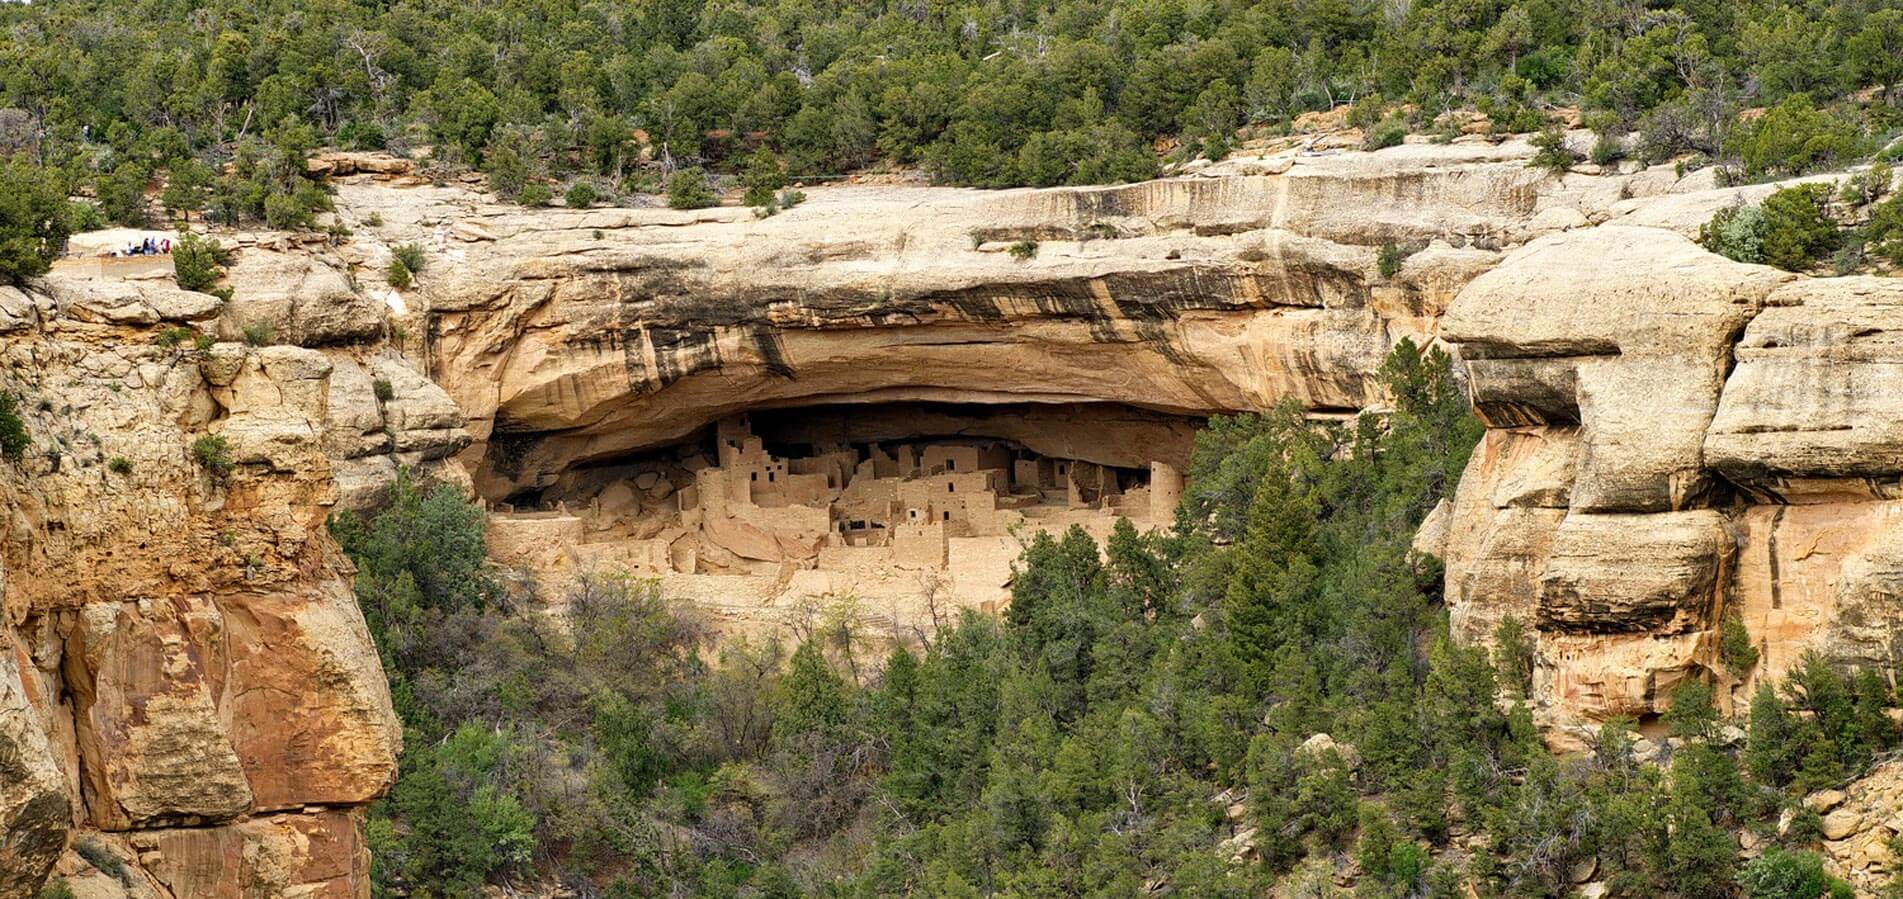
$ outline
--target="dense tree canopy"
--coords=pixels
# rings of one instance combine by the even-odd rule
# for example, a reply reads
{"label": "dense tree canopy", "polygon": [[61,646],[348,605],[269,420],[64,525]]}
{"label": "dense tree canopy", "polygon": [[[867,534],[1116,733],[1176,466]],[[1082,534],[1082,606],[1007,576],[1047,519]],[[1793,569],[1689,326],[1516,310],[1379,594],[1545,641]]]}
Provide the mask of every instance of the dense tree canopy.
{"label": "dense tree canopy", "polygon": [[39,169],[19,161],[0,161],[0,283],[16,283],[45,272],[64,245],[70,228],[65,195],[56,178]]}
{"label": "dense tree canopy", "polygon": [[[1277,125],[1304,111],[1357,102],[1384,143],[1452,108],[1480,108],[1507,130],[1539,130],[1543,104],[1584,105],[1597,128],[1644,128],[1648,154],[1744,155],[1751,170],[1774,171],[1851,152],[1858,134],[1886,133],[1898,120],[1887,102],[1847,112],[1831,104],[1865,85],[1891,100],[1902,77],[1903,18],[1878,0],[1652,0],[1422,0],[1401,4],[1356,0],[1048,0],[1042,3],[909,0],[658,0],[630,5],[583,0],[525,0],[473,5],[438,0],[183,3],[178,0],[63,0],[0,6],[0,155],[18,153],[61,172],[67,186],[89,186],[109,219],[136,224],[146,216],[138,191],[164,183],[169,213],[305,227],[324,202],[298,182],[296,159],[320,143],[360,148],[433,146],[437,161],[489,170],[502,194],[546,202],[543,175],[600,180],[589,192],[654,190],[662,183],[636,165],[645,140],[664,177],[680,166],[739,173],[760,148],[770,149],[792,178],[822,177],[874,163],[922,167],[942,181],[980,185],[1099,183],[1148,178],[1158,169],[1157,140],[1182,137],[1182,152],[1222,153],[1241,124]],[[1773,133],[1740,125],[1736,112],[1748,106],[1775,106]],[[1405,102],[1408,118],[1381,113]]]}

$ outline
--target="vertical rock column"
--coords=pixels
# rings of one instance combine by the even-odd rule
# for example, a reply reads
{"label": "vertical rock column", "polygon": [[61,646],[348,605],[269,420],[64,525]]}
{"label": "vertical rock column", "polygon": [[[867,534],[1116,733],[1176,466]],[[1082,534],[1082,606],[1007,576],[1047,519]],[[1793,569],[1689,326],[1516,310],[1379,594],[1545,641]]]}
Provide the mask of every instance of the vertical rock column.
{"label": "vertical rock column", "polygon": [[1181,501],[1184,485],[1182,473],[1174,466],[1166,462],[1152,461],[1150,468],[1149,494],[1151,507],[1150,512],[1152,521],[1162,525],[1171,521],[1177,507]]}
{"label": "vertical rock column", "polygon": [[[1706,677],[1714,666],[1715,629],[1734,574],[1737,540],[1732,485],[1706,467],[1704,448],[1738,335],[1765,304],[1765,297],[1792,275],[1724,260],[1670,231],[1604,225],[1552,235],[1527,244],[1459,292],[1443,321],[1443,333],[1467,366],[1476,411],[1491,427],[1458,486],[1445,550],[1447,594],[1457,635],[1483,644],[1507,614],[1535,628],[1538,646],[1534,711],[1549,725],[1584,724],[1627,713],[1643,720],[1667,707],[1671,690],[1686,677]],[[1553,738],[1569,742],[1563,726]]]}
{"label": "vertical rock column", "polygon": [[[447,395],[374,341],[383,328],[375,306],[261,278],[244,283],[254,300],[279,288],[296,302],[277,332],[320,347],[159,340],[159,328],[236,331],[246,315],[272,321],[277,313],[155,284],[86,279],[55,272],[1,327],[0,360],[33,446],[0,480],[0,696],[0,896],[33,896],[50,867],[84,896],[129,888],[133,895],[268,897],[369,895],[363,807],[389,788],[401,739],[384,676],[349,584],[350,568],[324,526],[335,507],[370,502],[386,492],[399,464],[437,466],[469,440]],[[103,872],[94,861],[119,858],[125,871]],[[239,258],[286,255],[247,246]]]}

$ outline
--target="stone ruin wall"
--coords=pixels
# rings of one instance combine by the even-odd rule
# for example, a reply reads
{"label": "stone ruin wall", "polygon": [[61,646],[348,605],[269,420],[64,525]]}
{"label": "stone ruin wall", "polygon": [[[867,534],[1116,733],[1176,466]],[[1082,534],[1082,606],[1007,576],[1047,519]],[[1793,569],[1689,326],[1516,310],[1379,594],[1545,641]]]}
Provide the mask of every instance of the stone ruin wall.
{"label": "stone ruin wall", "polygon": [[758,634],[784,628],[791,618],[844,603],[881,638],[911,642],[961,606],[995,611],[1008,600],[1011,561],[1036,531],[1061,532],[1076,523],[1102,540],[1122,516],[1145,528],[1168,524],[1182,492],[1182,473],[1170,462],[1156,460],[1140,470],[1044,456],[1002,440],[971,437],[931,438],[771,452],[743,414],[716,421],[703,440],[649,453],[577,478],[559,498],[544,498],[532,508],[496,502],[491,513],[492,552],[501,561],[557,584],[578,574],[612,569],[662,580],[671,593],[695,596],[721,632]]}

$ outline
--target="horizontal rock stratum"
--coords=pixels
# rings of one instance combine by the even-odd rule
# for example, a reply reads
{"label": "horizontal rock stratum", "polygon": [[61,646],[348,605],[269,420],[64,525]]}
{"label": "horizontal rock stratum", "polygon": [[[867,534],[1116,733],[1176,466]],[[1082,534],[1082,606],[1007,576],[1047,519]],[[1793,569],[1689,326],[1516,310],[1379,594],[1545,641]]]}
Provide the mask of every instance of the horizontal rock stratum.
{"label": "horizontal rock stratum", "polygon": [[[1195,417],[1265,408],[1289,396],[1320,417],[1380,408],[1373,370],[1401,338],[1451,347],[1487,430],[1457,491],[1420,540],[1446,561],[1446,595],[1457,635],[1484,642],[1507,613],[1533,626],[1538,643],[1535,708],[1557,747],[1611,715],[1657,716],[1682,678],[1712,676],[1729,703],[1812,647],[1851,662],[1889,659],[1903,590],[1900,291],[1883,278],[1804,278],[1711,255],[1689,239],[1716,208],[1772,188],[1714,189],[1709,173],[1651,169],[1557,176],[1527,166],[1532,148],[1515,141],[1231,160],[1189,177],[1107,188],[998,191],[858,186],[815,189],[807,203],[763,220],[745,209],[524,209],[399,174],[401,165],[335,166],[338,216],[354,235],[335,243],[283,234],[232,234],[231,303],[152,280],[61,269],[28,290],[0,289],[0,333],[34,446],[5,478],[0,696],[0,896],[31,890],[78,838],[126,859],[147,895],[368,895],[361,807],[388,787],[401,739],[342,556],[322,525],[333,510],[375,504],[404,464],[468,482],[490,502],[532,495],[591,465],[672,444],[735,412],[876,404],[1047,405],[1059,411],[1012,436],[1050,455],[1118,465],[1181,451],[1182,429],[1148,413]],[[1727,671],[1717,656],[1717,625],[1735,613],[1764,653],[1752,672]],[[396,246],[420,244],[426,261],[417,286],[395,291],[381,276]],[[193,456],[202,435],[224,439],[236,468],[221,479]],[[182,324],[222,338],[203,349],[158,340]],[[247,346],[240,338],[263,322],[284,346]],[[1397,271],[1382,273],[1385,244],[1409,251]],[[1107,403],[1144,415],[1084,413]]]}
{"label": "horizontal rock stratum", "polygon": [[[456,187],[393,190],[378,181],[343,185],[338,195],[357,231],[390,245],[421,241],[431,259],[419,294],[428,311],[432,372],[469,415],[482,457],[474,472],[485,494],[548,485],[567,467],[677,440],[727,413],[774,406],[905,401],[972,403],[1108,401],[1194,414],[1263,408],[1288,395],[1317,410],[1353,411],[1374,402],[1369,374],[1397,338],[1431,338],[1435,321],[1460,286],[1498,261],[1500,246],[1523,240],[1539,212],[1541,175],[1521,163],[1522,147],[1409,148],[1390,157],[1321,156],[1282,175],[1233,174],[1107,188],[987,192],[915,187],[825,189],[794,209],[760,220],[747,210],[536,210],[497,206]],[[1376,254],[1385,241],[1424,247],[1395,278],[1380,277]],[[1034,240],[1035,256],[1018,259],[1010,247]]]}

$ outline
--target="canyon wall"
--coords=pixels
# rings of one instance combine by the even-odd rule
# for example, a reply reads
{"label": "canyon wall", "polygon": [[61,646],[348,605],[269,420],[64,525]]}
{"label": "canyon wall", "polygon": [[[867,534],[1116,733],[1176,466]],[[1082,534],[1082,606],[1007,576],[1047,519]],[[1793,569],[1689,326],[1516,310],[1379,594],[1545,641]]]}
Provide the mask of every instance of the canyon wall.
{"label": "canyon wall", "polygon": [[[1539,645],[1538,709],[1560,742],[1615,713],[1654,718],[1681,677],[1716,676],[1736,699],[1810,648],[1864,663],[1892,657],[1893,507],[1902,452],[1888,421],[1896,368],[1892,287],[1878,278],[1807,278],[1724,260],[1691,239],[1717,208],[1765,196],[1778,185],[1716,188],[1712,172],[1637,166],[1554,175],[1528,166],[1532,148],[1512,142],[1408,145],[1372,154],[1299,151],[1228,160],[1188,177],[1117,187],[985,192],[902,186],[824,188],[805,204],[765,219],[743,208],[521,211],[459,187],[361,178],[339,187],[345,217],[370,246],[419,242],[431,260],[409,321],[428,334],[429,371],[469,415],[474,444],[461,456],[485,497],[528,499],[569,484],[575,471],[686,439],[724,415],[768,409],[791,421],[807,409],[831,422],[856,405],[961,404],[967,409],[1127,407],[1192,417],[1259,408],[1291,396],[1320,417],[1380,406],[1371,371],[1400,337],[1451,348],[1489,430],[1461,487],[1425,542],[1448,562],[1447,595],[1458,634],[1484,642],[1507,613],[1533,626]],[[1139,428],[1040,425],[1037,435],[1069,434],[1065,455],[1113,464],[1168,457],[1172,441]],[[1726,672],[1717,658],[1717,625],[1728,613],[1742,617],[1763,658],[1753,671]],[[1379,251],[1390,243],[1407,256],[1384,274]],[[903,429],[887,415],[857,430]]]}
{"label": "canyon wall", "polygon": [[[348,281],[319,248],[226,235],[240,242],[233,277],[249,298],[229,302],[172,287],[171,278],[101,278],[60,268],[28,290],[0,288],[0,362],[32,443],[0,480],[6,526],[0,544],[0,897],[32,896],[52,865],[81,896],[365,896],[369,887],[362,807],[388,789],[401,740],[381,667],[350,588],[350,568],[324,527],[334,508],[376,501],[403,465],[449,473],[441,460],[468,443],[457,408],[385,342],[381,306],[346,302]],[[291,335],[306,345],[252,346],[234,339],[247,327]],[[380,401],[378,381],[394,386]]]}
{"label": "canyon wall", "polygon": [[[1319,156],[1278,176],[1243,172],[1108,188],[987,192],[919,187],[844,187],[819,190],[803,205],[762,220],[735,206],[704,210],[525,210],[494,205],[466,189],[421,185],[397,191],[375,182],[342,185],[338,194],[360,238],[425,245],[430,260],[422,288],[433,373],[469,415],[476,442],[467,458],[485,495],[504,496],[553,484],[566,468],[676,441],[724,415],[754,409],[853,403],[1118,403],[1193,415],[1263,408],[1287,395],[1318,411],[1350,412],[1375,402],[1368,375],[1399,336],[1427,339],[1456,289],[1498,260],[1501,247],[1523,240],[1548,201],[1518,147],[1407,148],[1388,157]],[[1394,277],[1379,274],[1376,252],[1389,240],[1421,248]]]}
{"label": "canyon wall", "polygon": [[[1453,500],[1444,552],[1455,631],[1484,642],[1507,614],[1538,628],[1538,701],[1557,745],[1576,745],[1591,724],[1625,713],[1647,723],[1668,707],[1671,690],[1687,676],[1714,680],[1731,704],[1743,703],[1758,681],[1781,676],[1807,649],[1841,662],[1890,668],[1903,650],[1903,521],[1898,501],[1903,452],[1895,424],[1903,359],[1898,329],[1903,283],[1879,277],[1810,278],[1724,260],[1670,229],[1614,224],[1537,239],[1462,290],[1442,321],[1442,334],[1466,363],[1476,410],[1490,427]],[[1719,658],[1719,626],[1727,616],[1742,622],[1760,656],[1743,671]]]}
{"label": "canyon wall", "polygon": [[[1716,678],[1731,703],[1812,648],[1846,662],[1886,664],[1898,654],[1896,515],[1903,451],[1891,422],[1897,387],[1896,289],[1885,278],[1810,278],[1722,259],[1695,244],[1697,228],[1722,206],[1764,198],[1779,185],[1717,188],[1712,172],[1628,165],[1555,175],[1528,166],[1531,148],[1515,141],[1230,159],[1192,176],[1120,187],[982,192],[916,187],[829,187],[803,205],[762,220],[744,209],[519,211],[452,186],[345,184],[339,196],[379,242],[422,242],[440,273],[420,288],[433,375],[468,413],[474,442],[462,457],[485,496],[532,498],[579,468],[678,441],[735,411],[905,403],[1104,405],[1191,416],[1259,409],[1290,396],[1321,417],[1380,406],[1370,373],[1400,337],[1449,347],[1489,429],[1462,484],[1422,545],[1444,555],[1453,625],[1464,639],[1485,642],[1508,613],[1533,627],[1538,657],[1536,709],[1561,747],[1610,716],[1631,713],[1649,727],[1683,677]],[[1728,615],[1742,620],[1761,658],[1751,671],[1728,671],[1718,657],[1718,627]],[[1385,274],[1378,257],[1387,243],[1408,254]]]}
{"label": "canyon wall", "polygon": [[[97,265],[65,267],[29,289],[0,289],[1,355],[33,444],[0,481],[8,528],[0,538],[0,896],[30,895],[50,866],[93,895],[367,895],[362,806],[387,788],[401,736],[327,516],[377,503],[403,467],[469,483],[490,507],[523,513],[492,531],[534,565],[575,565],[584,522],[536,505],[704,437],[714,422],[753,412],[787,442],[874,442],[943,434],[997,438],[1047,457],[1167,473],[1181,459],[1189,421],[1294,399],[1319,418],[1381,407],[1372,371],[1400,338],[1450,347],[1488,429],[1456,494],[1424,527],[1419,545],[1446,560],[1446,594],[1457,634],[1483,643],[1509,613],[1532,626],[1537,648],[1535,709],[1559,748],[1617,713],[1653,720],[1684,677],[1712,677],[1730,703],[1813,647],[1845,662],[1894,661],[1903,578],[1900,291],[1881,278],[1811,279],[1723,260],[1689,239],[1716,208],[1773,188],[1714,189],[1710,173],[1659,167],[1553,175],[1527,166],[1531,147],[1509,143],[1410,144],[1373,154],[1289,151],[1223,162],[1191,176],[1122,187],[985,192],[908,186],[816,188],[807,203],[764,219],[745,209],[524,209],[409,174],[401,160],[331,166],[344,238],[231,233],[230,302]],[[1727,615],[1742,621],[1762,659],[1748,672],[1725,667],[1716,636]],[[415,285],[397,290],[382,275],[397,246],[415,243],[426,261]],[[774,559],[769,598],[813,582],[809,559]],[[223,438],[232,459],[228,475],[193,451],[206,434]],[[642,468],[646,498],[665,502],[675,486]],[[99,869],[101,852],[123,860],[125,880]],[[183,326],[214,336],[205,345],[167,332]]]}

